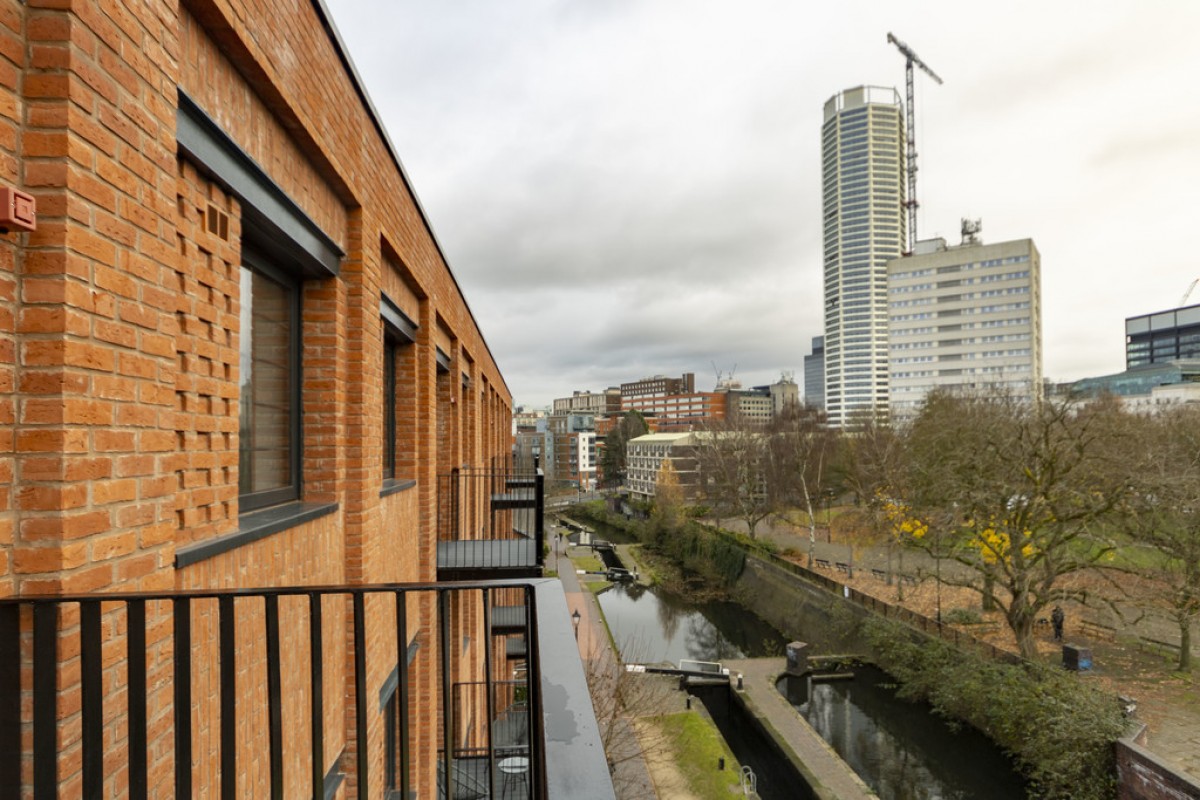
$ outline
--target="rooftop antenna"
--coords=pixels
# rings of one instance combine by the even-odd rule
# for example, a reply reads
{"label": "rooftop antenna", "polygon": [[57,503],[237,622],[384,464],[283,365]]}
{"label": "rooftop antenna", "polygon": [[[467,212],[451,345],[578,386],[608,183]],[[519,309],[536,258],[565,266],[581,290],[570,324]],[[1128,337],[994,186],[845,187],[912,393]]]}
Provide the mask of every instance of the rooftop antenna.
{"label": "rooftop antenna", "polygon": [[982,223],[981,219],[972,220],[967,218],[961,218],[961,227],[962,245],[975,245],[980,243],[979,235],[982,230]]}
{"label": "rooftop antenna", "polygon": [[896,46],[906,59],[906,81],[907,97],[906,106],[907,128],[907,150],[908,194],[905,204],[908,210],[908,252],[904,255],[909,255],[914,251],[917,238],[917,212],[918,204],[916,190],[917,156],[915,141],[915,121],[913,68],[914,63],[940,85],[944,82],[936,73],[917,56],[909,46],[888,32],[887,41]]}

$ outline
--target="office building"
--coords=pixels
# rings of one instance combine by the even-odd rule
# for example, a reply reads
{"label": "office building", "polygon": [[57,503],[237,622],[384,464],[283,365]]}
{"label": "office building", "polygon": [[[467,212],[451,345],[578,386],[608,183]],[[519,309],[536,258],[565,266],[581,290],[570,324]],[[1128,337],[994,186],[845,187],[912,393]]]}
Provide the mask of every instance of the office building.
{"label": "office building", "polygon": [[569,397],[553,399],[553,413],[557,415],[575,412],[591,414],[595,416],[602,416],[621,413],[621,391],[616,388],[610,388],[603,392],[576,391]]}
{"label": "office building", "polygon": [[821,409],[825,408],[825,359],[824,336],[816,336],[812,338],[811,353],[804,357],[804,401],[807,406]]}
{"label": "office building", "polygon": [[842,426],[857,412],[881,413],[888,405],[887,294],[887,263],[902,254],[908,237],[904,210],[906,169],[905,164],[906,136],[901,96],[892,88],[861,86],[838,93],[825,103],[822,135],[823,245],[825,337],[825,406],[831,425]]}
{"label": "office building", "polygon": [[676,474],[684,499],[691,500],[698,496],[699,489],[696,454],[696,448],[700,434],[679,432],[649,434],[632,439],[626,445],[626,475],[624,487],[634,499],[651,500],[656,496],[658,479],[664,462],[669,461]]}
{"label": "office building", "polygon": [[1040,282],[1040,256],[1030,238],[985,245],[971,237],[965,244],[948,247],[941,238],[919,241],[913,255],[889,261],[888,297],[891,413],[897,421],[913,417],[928,391],[940,388],[1003,391],[1032,397],[1042,390],[1042,361]]}
{"label": "office building", "polygon": [[1200,359],[1200,305],[1192,305],[1129,318],[1125,319],[1126,354],[1126,367],[1130,368],[1182,359]]}
{"label": "office building", "polygon": [[623,403],[628,399],[661,397],[672,395],[681,395],[695,392],[695,378],[694,373],[685,373],[679,378],[670,378],[660,375],[620,384],[620,394]]}

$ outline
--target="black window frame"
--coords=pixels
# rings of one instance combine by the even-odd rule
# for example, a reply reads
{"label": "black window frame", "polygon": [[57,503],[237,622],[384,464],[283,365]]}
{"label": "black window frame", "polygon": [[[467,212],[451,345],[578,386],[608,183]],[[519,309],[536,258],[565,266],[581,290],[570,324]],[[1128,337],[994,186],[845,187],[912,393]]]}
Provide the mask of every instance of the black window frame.
{"label": "black window frame", "polygon": [[383,454],[383,480],[393,482],[396,478],[397,444],[397,416],[396,412],[397,394],[397,370],[396,365],[401,344],[398,338],[385,328],[383,347],[383,427],[384,431]]}
{"label": "black window frame", "polygon": [[287,290],[291,322],[288,346],[289,385],[287,394],[290,413],[287,433],[290,452],[288,462],[290,479],[286,485],[266,490],[242,492],[243,467],[241,443],[246,434],[239,421],[239,514],[301,500],[303,487],[302,475],[303,451],[302,420],[303,413],[302,340],[301,330],[303,322],[302,283],[296,276],[281,268],[257,249],[243,241],[241,269],[257,273]]}
{"label": "black window frame", "polygon": [[382,470],[385,493],[413,485],[412,481],[398,474],[397,466],[399,461],[397,405],[399,400],[399,386],[397,362],[404,354],[402,349],[416,344],[418,326],[387,294],[381,292],[379,308],[383,327],[383,437]]}

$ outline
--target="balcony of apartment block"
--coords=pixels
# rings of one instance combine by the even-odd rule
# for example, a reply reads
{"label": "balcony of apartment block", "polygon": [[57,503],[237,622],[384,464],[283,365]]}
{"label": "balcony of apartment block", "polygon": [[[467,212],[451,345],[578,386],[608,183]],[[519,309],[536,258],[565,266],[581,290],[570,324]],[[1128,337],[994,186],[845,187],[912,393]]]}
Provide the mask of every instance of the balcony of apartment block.
{"label": "balcony of apartment block", "polygon": [[[59,797],[129,796],[217,797],[548,798],[610,799],[615,796],[560,583],[546,579],[453,584],[408,584],[11,598],[0,601],[0,785],[13,796]],[[520,641],[524,652],[517,663],[506,654],[510,641]]]}
{"label": "balcony of apartment block", "polygon": [[472,580],[533,577],[541,575],[544,562],[544,475],[536,459],[531,466],[520,466],[500,461],[488,468],[457,468],[439,478],[437,563],[439,580]]}

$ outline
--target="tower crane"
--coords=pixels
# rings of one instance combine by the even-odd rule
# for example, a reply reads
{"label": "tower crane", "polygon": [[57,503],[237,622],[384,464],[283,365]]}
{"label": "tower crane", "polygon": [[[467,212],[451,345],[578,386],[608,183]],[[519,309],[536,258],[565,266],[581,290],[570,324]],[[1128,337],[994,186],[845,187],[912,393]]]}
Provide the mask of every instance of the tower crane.
{"label": "tower crane", "polygon": [[914,85],[913,68],[914,64],[927,74],[940,85],[944,82],[929,66],[922,61],[910,47],[889,32],[886,41],[895,45],[906,59],[906,84],[907,150],[908,194],[905,204],[908,211],[908,255],[914,251],[917,238],[917,213],[918,203],[916,193],[917,158],[915,136]]}
{"label": "tower crane", "polygon": [[1200,284],[1200,278],[1196,278],[1191,283],[1185,292],[1179,304],[1179,308],[1185,306],[1187,302],[1197,285]]}

